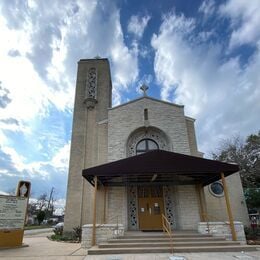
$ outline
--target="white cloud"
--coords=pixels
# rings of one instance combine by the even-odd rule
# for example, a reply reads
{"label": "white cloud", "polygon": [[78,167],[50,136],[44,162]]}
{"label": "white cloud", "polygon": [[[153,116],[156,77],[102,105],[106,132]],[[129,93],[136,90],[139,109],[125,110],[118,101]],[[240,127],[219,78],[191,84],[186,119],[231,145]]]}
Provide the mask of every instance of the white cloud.
{"label": "white cloud", "polygon": [[[115,86],[114,92],[119,103],[121,99],[121,92],[128,88],[136,79],[138,75],[138,63],[137,50],[135,46],[131,49],[125,45],[120,21],[120,13],[113,3],[105,1],[101,4],[91,0],[87,2],[80,1],[67,1],[65,5],[63,1],[50,2],[46,1],[42,2],[30,1],[28,5],[21,3],[14,9],[20,12],[12,11],[15,7],[6,3],[2,3],[2,15],[0,25],[2,40],[0,44],[0,62],[1,70],[0,79],[6,87],[10,90],[13,104],[8,107],[9,111],[5,111],[5,118],[13,117],[14,108],[20,107],[18,112],[17,119],[31,119],[40,113],[48,113],[48,108],[52,103],[60,110],[72,110],[76,71],[76,62],[81,58],[91,58],[97,55],[110,58],[112,69],[113,82]],[[12,52],[13,58],[9,57]]]}
{"label": "white cloud", "polygon": [[199,12],[201,12],[207,17],[211,15],[215,12],[215,1],[213,0],[205,0],[205,2],[204,0],[199,8]]}
{"label": "white cloud", "polygon": [[243,44],[253,44],[260,40],[260,32],[259,28],[260,20],[260,0],[252,0],[248,1],[244,0],[229,0],[226,4],[221,5],[219,10],[222,15],[227,17],[231,19],[231,26],[233,30],[231,35],[230,42],[230,48],[234,48]]}
{"label": "white cloud", "polygon": [[142,38],[144,31],[148,23],[151,18],[151,17],[147,15],[145,16],[140,16],[142,15],[136,16],[138,15],[132,15],[130,18],[127,29],[128,29],[128,32],[133,34],[134,35],[139,39]]}
{"label": "white cloud", "polygon": [[111,54],[112,66],[112,71],[113,85],[114,105],[119,104],[121,101],[120,91],[127,89],[128,86],[134,82],[135,82],[138,76],[138,51],[135,45],[132,49],[129,49],[124,45],[123,40],[123,36],[122,29],[120,24],[119,15],[118,11],[115,15],[116,17],[115,22],[116,20],[115,29],[115,38],[112,45],[110,50]]}
{"label": "white cloud", "polygon": [[60,168],[66,170],[69,164],[70,148],[70,142],[66,144],[54,155],[54,156],[51,161],[51,164],[56,168]]}
{"label": "white cloud", "polygon": [[0,173],[2,180],[0,184],[0,189],[4,190],[6,187],[5,182],[10,182],[14,187],[20,179],[27,180],[32,182],[32,191],[35,197],[52,187],[54,187],[59,196],[64,197],[66,188],[68,168],[69,155],[70,147],[70,143],[67,143],[56,152],[49,162],[44,161],[40,161],[28,162],[26,158],[25,158],[12,148],[8,147],[1,147],[0,151],[1,155],[7,164],[3,170],[0,166]]}
{"label": "white cloud", "polygon": [[[178,17],[175,14],[170,15],[164,16],[163,22],[160,28],[160,31],[158,35],[153,35],[152,42],[151,41],[152,46],[155,50],[155,58],[154,67],[156,75],[158,81],[162,86],[162,90],[161,95],[162,99],[169,100],[171,95],[172,95],[175,87],[181,84],[180,79],[181,73],[185,73],[184,68],[187,66],[186,61],[190,55],[192,55],[193,50],[188,46],[182,49],[180,46],[184,43],[184,39],[181,38],[191,34],[196,22],[192,19],[187,19],[182,15]],[[189,66],[192,66],[191,62]]]}
{"label": "white cloud", "polygon": [[172,14],[168,16],[165,16],[158,35],[154,35],[151,43],[155,51],[154,69],[158,83],[162,85],[161,96],[164,99],[180,103],[185,105],[186,114],[197,118],[197,132],[201,151],[208,153],[216,147],[220,139],[229,137],[237,133],[244,135],[257,131],[259,127],[258,123],[258,116],[260,112],[260,89],[259,91],[260,79],[258,71],[260,63],[260,51],[258,49],[245,68],[240,66],[239,58],[230,58],[223,62],[222,55],[222,48],[216,44],[208,46],[201,44],[194,45],[192,40],[196,35],[193,30],[196,21]]}
{"label": "white cloud", "polygon": [[54,203],[55,212],[53,213],[56,215],[63,215],[65,212],[65,208],[66,200],[64,199],[57,199],[59,200],[55,200]]}
{"label": "white cloud", "polygon": [[0,73],[0,77],[2,81],[4,87],[10,91],[9,96],[11,101],[6,108],[0,110],[0,118],[4,119],[12,117],[19,121],[28,121],[32,119],[36,116],[42,115],[46,113],[46,107],[48,104],[48,95],[50,92],[49,90],[34,70],[31,63],[27,59],[22,57],[13,58],[11,59],[6,57],[0,60],[0,65],[3,69]]}
{"label": "white cloud", "polygon": [[0,157],[1,167],[0,171],[7,184],[12,185],[19,177],[33,180],[33,190],[50,185],[64,185],[61,192],[64,196],[66,185],[66,176],[68,167],[69,147],[68,141],[70,128],[71,113],[74,101],[77,61],[83,58],[92,58],[97,55],[109,58],[111,66],[113,89],[113,103],[120,103],[123,91],[128,91],[138,77],[138,50],[136,45],[128,47],[125,43],[120,20],[120,12],[113,2],[108,1],[84,0],[53,1],[49,0],[43,1],[5,1],[0,3],[0,29],[1,33],[0,50],[0,79],[1,83],[0,96],[0,135],[1,147],[0,152],[4,157]]}
{"label": "white cloud", "polygon": [[26,167],[24,163],[25,158],[17,153],[13,148],[7,147],[2,147],[2,151],[7,154],[11,157],[11,161],[13,162],[13,166],[17,169],[18,169],[22,172]]}
{"label": "white cloud", "polygon": [[0,190],[0,195],[11,195],[9,193],[5,192]]}

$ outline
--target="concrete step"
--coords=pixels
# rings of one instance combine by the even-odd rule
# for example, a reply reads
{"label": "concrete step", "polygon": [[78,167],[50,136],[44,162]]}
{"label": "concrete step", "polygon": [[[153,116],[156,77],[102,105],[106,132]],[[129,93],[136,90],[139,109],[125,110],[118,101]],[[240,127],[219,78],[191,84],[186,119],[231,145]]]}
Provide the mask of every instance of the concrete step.
{"label": "concrete step", "polygon": [[[165,242],[170,241],[169,237],[168,237],[164,236],[166,237],[150,238],[152,237],[141,238],[137,237],[133,238],[123,238],[125,237],[118,239],[111,239],[107,242],[110,243],[134,243],[139,242],[137,243],[154,242]],[[212,237],[187,237],[181,238],[173,237],[173,241],[185,242],[196,241],[222,241],[226,239],[223,237],[214,237],[210,236]]]}
{"label": "concrete step", "polygon": [[[209,234],[191,233],[173,233],[173,236],[177,238],[191,238],[200,237],[198,238],[205,237],[211,237],[213,236]],[[168,236],[163,233],[159,235],[152,235],[146,234],[148,235],[125,235],[121,237],[117,237],[120,239],[127,239],[144,238],[163,238]]]}
{"label": "concrete step", "polygon": [[[165,242],[150,242],[136,243],[138,242],[132,243],[120,243],[120,241],[117,243],[105,243],[99,244],[99,248],[125,248],[132,247],[136,248],[143,247],[171,247],[171,243],[169,241]],[[174,242],[174,247],[197,246],[223,246],[236,245],[240,245],[240,243],[239,242],[231,241],[193,241],[189,242]]]}
{"label": "concrete step", "polygon": [[[169,247],[136,247],[108,248],[100,248],[95,246],[95,247],[90,248],[88,251],[88,255],[92,255],[113,254],[133,254],[154,253],[171,253],[172,249]],[[174,247],[173,252],[176,253],[202,252],[228,252],[249,251],[255,251],[257,250],[255,246],[228,245],[230,246],[194,246]]]}

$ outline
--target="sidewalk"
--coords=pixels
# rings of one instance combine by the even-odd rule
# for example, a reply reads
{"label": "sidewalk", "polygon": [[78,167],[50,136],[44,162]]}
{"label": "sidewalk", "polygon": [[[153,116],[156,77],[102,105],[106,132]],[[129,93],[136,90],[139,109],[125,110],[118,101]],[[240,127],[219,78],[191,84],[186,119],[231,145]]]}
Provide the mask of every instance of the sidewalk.
{"label": "sidewalk", "polygon": [[110,255],[90,256],[92,255],[86,256],[85,260],[169,260],[170,255],[171,256],[183,256],[188,260],[260,260],[260,251],[257,251],[253,252],[247,252],[243,253],[239,252],[232,252],[210,253],[189,253],[167,254],[147,254],[139,255],[135,254],[131,255],[126,254],[124,255]]}
{"label": "sidewalk", "polygon": [[66,243],[51,241],[46,237],[48,235],[45,233],[40,233],[42,234],[36,233],[38,234],[26,234],[24,238],[23,242],[29,246],[25,247],[13,249],[8,249],[0,250],[0,260],[10,260],[41,259],[55,260],[56,259],[60,260],[64,259],[81,260],[85,258],[86,254],[86,250],[82,249],[80,244],[76,243]]}

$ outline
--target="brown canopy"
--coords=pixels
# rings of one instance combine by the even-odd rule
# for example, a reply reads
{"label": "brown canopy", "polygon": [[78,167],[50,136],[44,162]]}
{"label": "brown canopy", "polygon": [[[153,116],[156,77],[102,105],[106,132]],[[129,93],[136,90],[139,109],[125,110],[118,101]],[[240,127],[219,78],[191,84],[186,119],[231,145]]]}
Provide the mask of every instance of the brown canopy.
{"label": "brown canopy", "polygon": [[143,154],[123,159],[109,163],[86,169],[84,169],[82,175],[93,185],[94,176],[97,176],[100,183],[106,186],[144,185],[153,185],[160,184],[164,185],[171,184],[178,184],[182,185],[193,184],[201,184],[204,186],[220,179],[220,172],[227,176],[239,171],[238,165],[186,155],[160,150],[155,150]]}

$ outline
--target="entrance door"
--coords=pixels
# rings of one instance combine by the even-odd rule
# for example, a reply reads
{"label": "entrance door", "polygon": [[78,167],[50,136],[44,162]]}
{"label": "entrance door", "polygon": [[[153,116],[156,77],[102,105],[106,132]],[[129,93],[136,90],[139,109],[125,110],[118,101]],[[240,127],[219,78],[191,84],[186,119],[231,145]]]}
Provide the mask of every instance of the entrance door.
{"label": "entrance door", "polygon": [[163,212],[164,208],[163,199],[163,195],[162,186],[146,186],[142,187],[138,187],[138,202],[139,212],[138,210],[139,216],[139,229],[142,230],[162,230],[162,222],[161,215]]}

